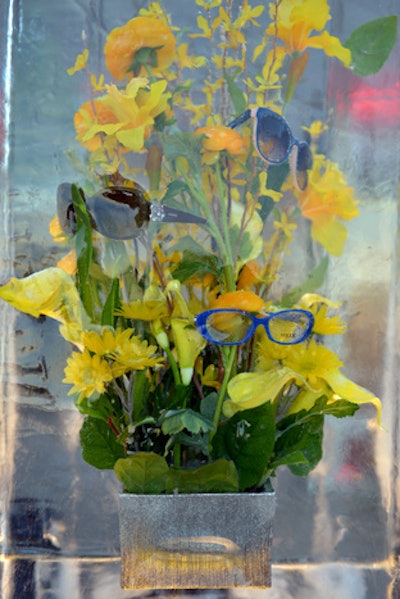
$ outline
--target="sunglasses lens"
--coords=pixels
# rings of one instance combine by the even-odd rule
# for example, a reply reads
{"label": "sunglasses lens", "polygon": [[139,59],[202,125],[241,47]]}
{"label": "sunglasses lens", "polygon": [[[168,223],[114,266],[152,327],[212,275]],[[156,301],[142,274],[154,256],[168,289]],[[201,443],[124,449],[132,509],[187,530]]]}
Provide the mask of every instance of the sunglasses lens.
{"label": "sunglasses lens", "polygon": [[137,183],[134,188],[114,187],[107,188],[87,198],[87,206],[90,213],[93,218],[97,231],[108,238],[122,240],[135,238],[139,236],[146,227],[150,219],[151,209],[150,203],[147,199],[147,194]]}
{"label": "sunglasses lens", "polygon": [[256,127],[256,146],[262,158],[271,163],[281,163],[286,159],[291,143],[291,135],[289,127],[283,118],[269,111],[264,115],[258,116]]}
{"label": "sunglasses lens", "polygon": [[312,157],[312,153],[309,146],[306,142],[298,142],[298,151],[296,169],[296,176],[297,182],[299,187],[302,191],[306,189],[308,181],[308,176],[307,171],[312,168],[313,159]]}
{"label": "sunglasses lens", "polygon": [[72,187],[70,183],[63,183],[58,186],[57,193],[57,215],[60,226],[65,233],[72,235],[76,233],[76,217],[72,199]]}

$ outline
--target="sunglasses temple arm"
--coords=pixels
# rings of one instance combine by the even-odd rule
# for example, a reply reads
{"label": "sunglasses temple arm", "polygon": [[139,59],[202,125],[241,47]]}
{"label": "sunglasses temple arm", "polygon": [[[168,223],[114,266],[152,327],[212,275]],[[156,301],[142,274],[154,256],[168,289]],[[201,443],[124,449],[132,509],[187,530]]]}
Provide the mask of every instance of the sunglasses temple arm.
{"label": "sunglasses temple arm", "polygon": [[295,188],[299,191],[301,191],[301,189],[298,183],[297,175],[297,171],[298,147],[295,143],[290,154],[289,159],[289,164],[290,170],[292,175]]}
{"label": "sunglasses temple arm", "polygon": [[228,127],[233,128],[234,128],[243,123],[251,118],[251,111],[252,110],[248,109],[230,123],[229,123]]}
{"label": "sunglasses temple arm", "polygon": [[178,209],[173,208],[169,206],[157,204],[152,204],[151,209],[150,220],[154,222],[175,223],[181,223],[204,224],[208,221],[204,218]]}

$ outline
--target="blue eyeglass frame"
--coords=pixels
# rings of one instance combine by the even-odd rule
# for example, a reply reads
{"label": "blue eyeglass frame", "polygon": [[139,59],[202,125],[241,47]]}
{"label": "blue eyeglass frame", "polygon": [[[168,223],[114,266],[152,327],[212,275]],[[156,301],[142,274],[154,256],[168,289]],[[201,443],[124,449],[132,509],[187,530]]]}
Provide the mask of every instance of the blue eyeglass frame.
{"label": "blue eyeglass frame", "polygon": [[[314,315],[309,311],[301,309],[287,309],[269,313],[266,317],[258,317],[251,313],[243,310],[232,308],[217,308],[204,311],[198,314],[195,318],[195,323],[199,332],[208,342],[219,345],[229,346],[240,345],[245,343],[254,335],[255,331],[258,326],[263,326],[269,339],[274,343],[281,345],[294,345],[303,342],[310,334],[314,325]],[[215,340],[208,332],[207,325],[207,320],[210,315],[217,313],[228,313],[226,312],[244,315],[250,318],[252,322],[244,338],[239,341],[232,341],[228,342]],[[275,340],[270,333],[268,324],[271,319],[277,316],[288,313],[301,314],[305,315],[308,319],[308,324],[303,334],[298,340],[294,341],[284,342]]]}
{"label": "blue eyeglass frame", "polygon": [[[266,162],[271,165],[277,165],[282,163],[290,158],[289,162],[292,173],[294,175],[296,186],[302,191],[306,188],[308,181],[307,172],[312,166],[312,154],[308,143],[295,138],[287,122],[284,117],[268,108],[262,107],[256,107],[252,109],[248,109],[227,125],[233,129],[251,118],[254,120],[253,135],[253,143],[260,157]],[[276,125],[281,128],[279,133],[279,137],[286,138],[286,149],[282,156],[275,159],[265,154],[261,149],[259,143],[259,132],[263,122],[266,118],[270,119],[269,124],[271,131],[271,137],[278,136],[278,131],[274,131]],[[297,177],[297,172],[303,173],[304,185],[301,185]]]}

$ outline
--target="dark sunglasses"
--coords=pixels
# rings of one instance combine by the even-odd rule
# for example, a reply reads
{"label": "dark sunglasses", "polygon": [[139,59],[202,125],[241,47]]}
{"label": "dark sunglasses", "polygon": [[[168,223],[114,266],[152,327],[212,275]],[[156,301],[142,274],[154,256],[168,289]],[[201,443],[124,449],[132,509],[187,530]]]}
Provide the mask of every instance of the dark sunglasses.
{"label": "dark sunglasses", "polygon": [[[85,203],[93,228],[106,237],[119,240],[126,240],[136,238],[143,234],[150,222],[171,223],[182,223],[205,224],[207,219],[167,206],[150,202],[148,194],[136,181],[133,187],[112,186],[87,197],[81,189],[79,191]],[[76,217],[72,197],[72,185],[68,183],[61,183],[57,190],[57,213],[61,228],[68,233],[73,235],[76,231]]]}
{"label": "dark sunglasses", "polygon": [[229,124],[229,127],[234,128],[251,118],[254,119],[253,137],[255,148],[262,159],[269,164],[276,165],[288,160],[296,187],[303,191],[307,186],[308,180],[307,172],[312,166],[312,155],[311,150],[307,142],[298,140],[294,137],[290,128],[286,120],[279,114],[267,108],[257,107],[252,109],[248,109]]}

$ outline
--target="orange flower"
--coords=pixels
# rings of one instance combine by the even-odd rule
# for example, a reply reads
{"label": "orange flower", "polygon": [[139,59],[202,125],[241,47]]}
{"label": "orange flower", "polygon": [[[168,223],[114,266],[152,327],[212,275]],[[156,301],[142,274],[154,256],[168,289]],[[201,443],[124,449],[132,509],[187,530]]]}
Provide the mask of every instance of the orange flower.
{"label": "orange flower", "polygon": [[[117,81],[135,75],[146,74],[144,63],[154,70],[166,68],[175,60],[175,38],[167,24],[158,18],[141,16],[133,18],[124,25],[113,29],[108,36],[104,48],[106,68]],[[138,59],[138,68],[133,67],[140,51],[142,51],[142,65]],[[146,54],[143,53],[146,50],[150,51]]]}
{"label": "orange flower", "polygon": [[248,311],[249,312],[259,312],[266,306],[263,300],[253,292],[249,290],[237,290],[239,291],[228,292],[220,295],[213,303],[211,308],[231,308]]}
{"label": "orange flower", "polygon": [[75,114],[74,117],[74,124],[78,141],[85,147],[92,152],[98,149],[101,145],[101,138],[100,134],[95,135],[85,142],[83,140],[87,132],[95,125],[116,124],[118,120],[110,108],[108,108],[100,98],[95,100],[85,102]]}
{"label": "orange flower", "polygon": [[201,134],[205,135],[203,142],[203,147],[206,152],[220,152],[224,150],[233,155],[243,154],[246,150],[243,138],[238,131],[225,126],[214,126],[210,127],[203,127],[199,128],[194,132],[197,134]]}
{"label": "orange flower", "polygon": [[240,272],[239,278],[237,284],[239,290],[243,289],[247,289],[259,280],[259,266],[255,260],[251,260],[244,265]]}

